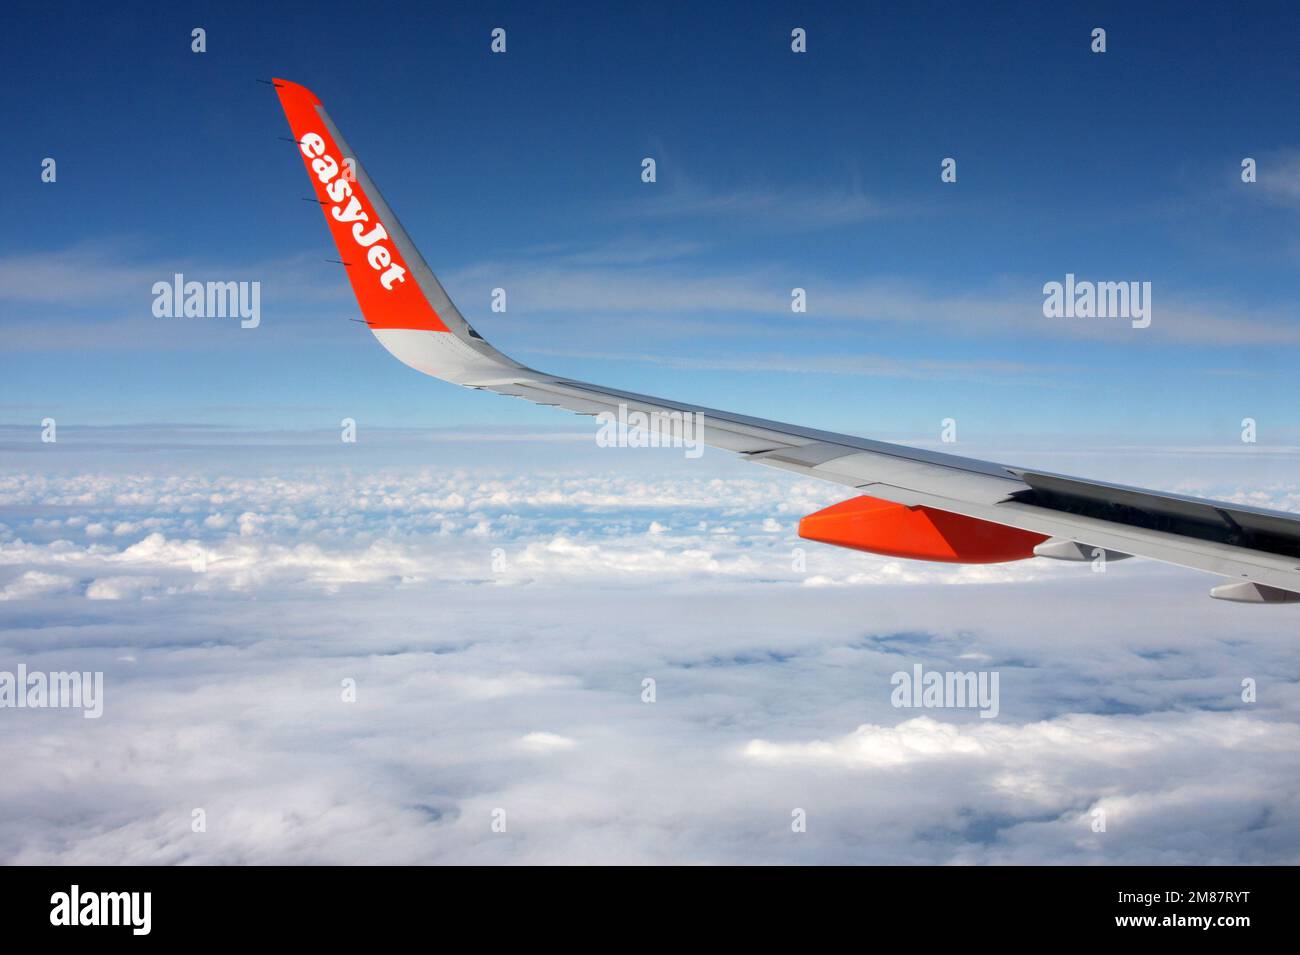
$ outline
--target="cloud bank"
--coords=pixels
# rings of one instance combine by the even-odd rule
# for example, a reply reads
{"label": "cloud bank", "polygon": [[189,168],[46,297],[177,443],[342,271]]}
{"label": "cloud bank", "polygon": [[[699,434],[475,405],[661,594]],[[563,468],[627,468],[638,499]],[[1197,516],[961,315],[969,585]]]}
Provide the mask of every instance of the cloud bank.
{"label": "cloud bank", "polygon": [[[709,455],[691,467],[651,454],[598,471],[543,463],[536,445],[512,445],[513,469],[481,463],[466,446],[439,446],[424,464],[270,465],[266,454],[225,450],[190,459],[145,458],[135,467],[51,467],[36,455],[0,477],[0,667],[105,672],[104,716],[94,721],[63,710],[0,709],[0,859],[10,863],[516,863],[537,862],[1256,863],[1300,860],[1300,682],[1287,615],[1208,601],[1202,576],[1131,561],[1102,574],[1042,561],[980,568],[927,566],[818,547],[793,536],[797,517],[839,498],[839,490],[775,473],[740,474]],[[935,670],[993,670],[1001,675],[1001,712],[989,721],[966,709],[895,709],[889,677],[918,663]],[[1296,487],[1276,487],[1272,503],[1290,501]],[[1242,701],[1242,680],[1258,688],[1255,703]]]}

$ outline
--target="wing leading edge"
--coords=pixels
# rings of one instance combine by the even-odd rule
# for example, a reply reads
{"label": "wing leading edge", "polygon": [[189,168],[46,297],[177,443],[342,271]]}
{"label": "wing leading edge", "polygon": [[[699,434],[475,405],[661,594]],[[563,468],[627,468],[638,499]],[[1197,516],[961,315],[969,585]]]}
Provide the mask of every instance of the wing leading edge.
{"label": "wing leading edge", "polygon": [[273,82],[367,325],[385,348],[405,364],[431,377],[589,415],[611,414],[632,422],[637,414],[679,420],[686,415],[703,416],[698,440],[766,465],[854,488],[860,497],[805,519],[800,533],[810,538],[881,553],[974,563],[1037,556],[1087,560],[1102,552],[1112,559],[1134,555],[1214,573],[1227,579],[1210,592],[1218,598],[1261,603],[1300,601],[1300,515],[1177,496],[1017,468],[969,458],[787,424],[614,389],[546,374],[514,361],[484,340],[461,315],[317,98],[304,86],[278,79]]}

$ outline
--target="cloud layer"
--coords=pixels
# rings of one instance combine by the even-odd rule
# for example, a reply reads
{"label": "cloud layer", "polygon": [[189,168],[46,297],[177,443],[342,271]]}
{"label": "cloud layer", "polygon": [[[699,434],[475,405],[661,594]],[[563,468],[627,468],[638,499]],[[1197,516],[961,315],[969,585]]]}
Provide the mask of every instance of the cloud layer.
{"label": "cloud layer", "polygon": [[[895,562],[799,542],[796,518],[839,498],[839,490],[776,473],[737,471],[712,456],[690,465],[651,454],[610,461],[605,472],[545,464],[536,444],[507,448],[517,466],[505,471],[454,445],[437,448],[423,465],[271,466],[263,453],[228,452],[132,469],[27,467],[0,476],[0,667],[105,672],[105,715],[94,721],[64,710],[0,710],[0,860],[25,863],[216,862],[577,862],[1224,863],[1295,862],[1300,856],[1299,680],[1287,614],[1210,602],[1202,576],[1130,561],[1103,574],[1040,561],[976,569]],[[989,721],[971,710],[894,708],[890,675],[919,663],[930,669],[999,672],[1001,713]],[[1242,701],[1243,679],[1257,687],[1256,703]],[[807,819],[806,832],[791,831],[796,809]]]}

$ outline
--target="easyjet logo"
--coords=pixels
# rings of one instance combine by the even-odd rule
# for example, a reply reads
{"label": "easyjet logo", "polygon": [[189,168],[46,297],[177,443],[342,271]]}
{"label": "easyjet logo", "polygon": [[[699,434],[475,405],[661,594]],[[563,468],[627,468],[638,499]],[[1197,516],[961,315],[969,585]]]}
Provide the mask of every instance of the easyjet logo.
{"label": "easyjet logo", "polygon": [[369,265],[380,273],[380,281],[384,289],[391,291],[395,283],[404,282],[407,270],[393,261],[394,252],[386,243],[392,240],[381,222],[370,223],[368,214],[364,209],[349,177],[340,174],[342,170],[340,164],[326,152],[326,143],[321,135],[310,131],[301,138],[300,147],[317,179],[324,185],[326,193],[333,204],[329,213],[335,221],[346,225],[351,224],[351,236],[364,251]]}

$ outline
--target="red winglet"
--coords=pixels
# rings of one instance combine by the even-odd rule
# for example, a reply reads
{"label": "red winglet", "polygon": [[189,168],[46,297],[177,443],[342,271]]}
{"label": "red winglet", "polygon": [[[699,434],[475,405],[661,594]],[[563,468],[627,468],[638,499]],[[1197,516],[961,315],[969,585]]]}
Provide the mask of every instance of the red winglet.
{"label": "red winglet", "polygon": [[343,160],[350,159],[331,134],[318,98],[304,86],[280,79],[273,80],[277,92],[342,261],[346,263],[349,279],[366,322],[374,329],[449,330],[422,292],[392,236],[395,229],[384,222],[359,181],[351,181]]}

